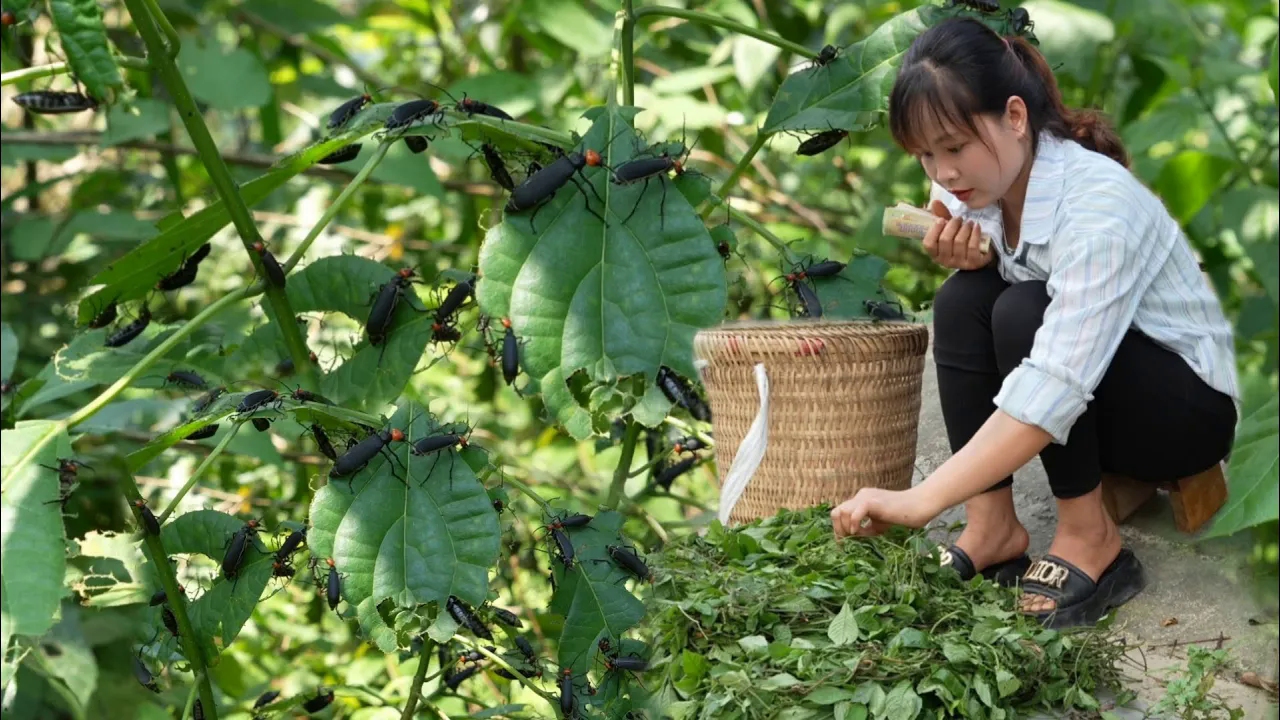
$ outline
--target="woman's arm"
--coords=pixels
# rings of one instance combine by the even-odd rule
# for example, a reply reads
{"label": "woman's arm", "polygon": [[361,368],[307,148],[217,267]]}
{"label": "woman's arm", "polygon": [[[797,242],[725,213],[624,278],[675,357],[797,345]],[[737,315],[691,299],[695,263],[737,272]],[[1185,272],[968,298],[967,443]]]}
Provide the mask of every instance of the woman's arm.
{"label": "woman's arm", "polygon": [[863,488],[853,497],[832,510],[831,515],[836,535],[878,535],[894,525],[918,528],[925,526],[944,511],[981,493],[1022,466],[1049,444],[1053,437],[1041,428],[1018,421],[1003,411],[997,409],[966,445],[920,484],[902,492],[874,488]]}
{"label": "woman's arm", "polygon": [[925,480],[913,488],[921,498],[925,498],[931,513],[931,519],[949,508],[962,503],[986,490],[1025,465],[1052,441],[1052,436],[1041,428],[1017,420],[998,408],[961,450],[953,455]]}

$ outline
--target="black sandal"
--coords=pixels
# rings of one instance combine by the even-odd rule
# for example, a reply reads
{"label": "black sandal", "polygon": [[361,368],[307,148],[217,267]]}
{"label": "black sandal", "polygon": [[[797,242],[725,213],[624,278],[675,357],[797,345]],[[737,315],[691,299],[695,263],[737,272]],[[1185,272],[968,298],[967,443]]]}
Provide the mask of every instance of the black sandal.
{"label": "black sandal", "polygon": [[[980,574],[985,578],[1005,587],[1014,586],[1031,565],[1030,559],[1025,553],[1015,558],[995,564],[983,569]],[[956,570],[962,581],[967,581],[978,574],[970,557],[956,545],[952,544],[948,547],[939,545],[938,549],[941,556],[940,565],[944,567],[949,566]]]}
{"label": "black sandal", "polygon": [[1132,551],[1122,548],[1120,553],[1102,574],[1096,583],[1077,567],[1053,555],[1047,555],[1029,568],[1022,578],[1022,588],[1025,593],[1044,597],[1055,601],[1056,605],[1053,610],[1027,614],[1041,621],[1047,628],[1058,629],[1093,625],[1111,610],[1121,606],[1140,592],[1146,585],[1144,569]]}

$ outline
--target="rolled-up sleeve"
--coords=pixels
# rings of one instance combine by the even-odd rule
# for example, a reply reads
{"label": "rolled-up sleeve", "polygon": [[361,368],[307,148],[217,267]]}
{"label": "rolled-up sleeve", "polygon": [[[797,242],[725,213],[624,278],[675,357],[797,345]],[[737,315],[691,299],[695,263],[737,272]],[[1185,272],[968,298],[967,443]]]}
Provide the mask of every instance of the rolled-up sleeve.
{"label": "rolled-up sleeve", "polygon": [[1124,336],[1130,328],[1144,292],[1169,252],[1168,244],[1145,228],[1133,227],[1134,220],[1117,208],[1100,208],[1062,226],[1051,241],[1052,265],[1047,283],[1050,301],[1028,357],[1006,377],[993,403],[1016,420],[1040,427],[1051,435],[1056,443],[1066,444],[1071,427],[1085,410]]}

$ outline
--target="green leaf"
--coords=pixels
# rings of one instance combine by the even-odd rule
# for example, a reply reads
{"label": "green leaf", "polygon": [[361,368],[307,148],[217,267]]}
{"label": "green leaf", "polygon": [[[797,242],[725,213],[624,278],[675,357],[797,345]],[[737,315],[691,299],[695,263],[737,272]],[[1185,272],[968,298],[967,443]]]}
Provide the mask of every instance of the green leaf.
{"label": "green leaf", "polygon": [[96,0],[49,0],[50,16],[58,33],[62,47],[78,81],[83,84],[89,95],[100,101],[107,99],[113,90],[123,87],[123,78],[110,46],[103,19],[103,12]]}
{"label": "green leaf", "polygon": [[17,360],[20,347],[18,337],[8,322],[0,324],[0,379],[7,382],[12,376]]}
{"label": "green leaf", "polygon": [[1188,150],[1180,153],[1165,163],[1154,183],[1154,190],[1161,198],[1171,213],[1182,224],[1186,224],[1203,208],[1205,204],[1217,191],[1221,178],[1232,168],[1232,163],[1218,156],[1197,150]]}
{"label": "green leaf", "polygon": [[[421,311],[426,307],[416,295],[411,295],[398,303],[386,344],[379,346],[370,345],[364,335],[355,353],[323,378],[321,393],[334,402],[366,408],[375,408],[395,399],[403,390],[417,367],[432,336],[433,313]],[[388,282],[396,272],[387,266],[368,259],[343,255],[323,258],[290,276],[287,292],[295,312],[327,311],[343,313],[362,324],[366,322],[379,286]]]}
{"label": "green leaf", "polygon": [[998,668],[996,672],[996,679],[997,687],[1000,698],[1008,697],[1016,692],[1021,687],[1021,683],[1016,676],[1003,668]]}
{"label": "green leaf", "polygon": [[806,130],[821,131],[833,128],[856,130],[874,126],[881,112],[887,109],[887,99],[903,54],[918,35],[944,17],[954,14],[933,6],[926,6],[894,16],[861,41],[845,48],[833,62],[825,66],[814,66],[792,74],[786,78],[774,99],[760,132],[771,134],[786,130]]}
{"label": "green leaf", "polygon": [[[371,173],[372,178],[385,183],[399,185],[412,189],[419,195],[443,196],[443,187],[431,166],[426,153],[419,155],[413,154],[403,142],[396,142],[388,151],[384,159]],[[366,161],[375,149],[370,143],[361,149],[361,154]],[[352,165],[363,162],[359,156]]]}
{"label": "green leaf", "polygon": [[995,707],[989,683],[988,683],[983,675],[975,675],[973,678],[973,689],[982,703],[991,708]]}
{"label": "green leaf", "polygon": [[943,654],[950,663],[957,664],[969,661],[972,656],[969,645],[953,642],[945,642],[941,645]]}
{"label": "green leaf", "polygon": [[525,11],[544,33],[577,52],[586,60],[605,56],[612,47],[613,36],[610,26],[592,12],[593,5],[572,0],[535,0]]}
{"label": "green leaf", "polygon": [[315,0],[247,0],[238,6],[239,11],[255,15],[293,34],[304,34],[321,31],[331,26],[347,23],[347,18],[335,8]]}
{"label": "green leaf", "polygon": [[[158,280],[178,267],[187,256],[230,222],[229,215],[222,200],[218,200],[148,240],[107,266],[88,283],[104,286],[80,301],[77,321],[86,323],[111,301],[124,302],[141,298],[150,294]],[[347,136],[343,135],[318,143],[279,161],[275,169],[239,187],[241,196],[250,209],[260,203],[287,181],[345,143]],[[362,132],[367,129],[363,127],[352,132]]]}
{"label": "green leaf", "polygon": [[67,603],[61,607],[62,618],[41,641],[34,651],[42,654],[44,662],[56,677],[61,680],[78,703],[80,713],[87,707],[98,686],[99,674],[99,665],[81,622],[82,610],[73,604]]}
{"label": "green leaf", "polygon": [[207,40],[204,36],[185,35],[182,40],[182,46],[176,62],[193,95],[214,109],[230,111],[262,106],[270,100],[272,91],[268,76],[260,61],[249,51],[243,48],[237,48],[225,53],[216,41]]}
{"label": "green leaf", "polygon": [[[3,491],[0,496],[4,519],[4,530],[0,543],[4,562],[0,570],[0,647],[8,649],[13,635],[40,636],[51,628],[63,593],[62,583],[65,571],[65,532],[58,503],[59,487],[58,472],[42,466],[57,467],[59,457],[72,457],[70,442],[64,426],[51,421],[25,421],[0,433],[0,462]],[[34,454],[34,446],[51,436],[52,440]],[[5,665],[9,663],[9,653],[5,651]]]}
{"label": "green leaf", "polygon": [[558,577],[550,610],[564,615],[564,624],[560,634],[557,658],[560,667],[573,667],[575,673],[585,672],[590,666],[592,655],[602,631],[612,638],[620,638],[644,617],[644,605],[628,591],[625,584],[632,576],[618,566],[607,553],[607,546],[626,546],[620,535],[623,517],[613,510],[597,513],[588,527],[567,530],[575,550],[573,566],[567,571],[558,560],[552,560],[553,571]]}
{"label": "green leaf", "polygon": [[1243,418],[1238,428],[1227,473],[1228,495],[1225,505],[1218,512],[1204,538],[1226,536],[1257,525],[1277,520],[1280,515],[1280,433],[1280,397],[1269,391],[1270,398],[1256,410]]}
{"label": "green leaf", "polygon": [[834,645],[838,646],[850,644],[857,641],[859,636],[859,628],[852,609],[849,604],[845,603],[835,618],[833,618],[828,628],[827,635]]}
{"label": "green leaf", "polygon": [[651,84],[651,89],[657,94],[681,94],[697,91],[707,85],[714,85],[734,76],[735,72],[734,67],[726,65],[714,66],[685,68],[654,79]]}
{"label": "green leaf", "polygon": [[52,219],[44,217],[28,217],[12,224],[6,239],[15,260],[30,262],[35,262],[52,255],[57,255],[53,250],[53,242],[56,228]]}
{"label": "green leaf", "polygon": [[1280,45],[1276,44],[1279,39],[1274,39],[1270,53],[1270,67],[1268,73],[1268,78],[1269,84],[1273,92],[1273,101],[1280,101]]}
{"label": "green leaf", "polygon": [[881,257],[870,255],[855,255],[841,272],[833,277],[813,279],[813,286],[822,304],[824,318],[841,319],[864,319],[870,317],[866,307],[866,301],[884,302],[888,299],[882,287],[882,282],[890,264]]}
{"label": "green leaf", "polygon": [[107,113],[106,129],[103,134],[100,143],[102,147],[109,147],[137,139],[149,139],[170,129],[169,106],[162,101],[150,98],[139,98],[134,100],[131,107],[121,104],[111,106]]}
{"label": "green leaf", "polygon": [[1107,15],[1080,5],[1062,0],[1028,0],[1022,5],[1036,22],[1035,33],[1040,43],[1040,49],[1059,75],[1067,75],[1083,84],[1088,83],[1096,62],[1104,62],[1100,56],[1100,46],[1113,40],[1116,35],[1115,25]]}
{"label": "green leaf", "polygon": [[816,688],[805,696],[805,700],[820,705],[832,705],[842,701],[851,700],[854,696],[853,692],[844,688],[830,685],[821,685]]}
{"label": "green leaf", "polygon": [[[720,321],[727,297],[724,267],[705,226],[681,193],[668,188],[668,180],[620,188],[606,181],[609,176],[602,168],[586,168],[582,191],[569,182],[536,212],[537,230],[531,224],[534,211],[509,216],[488,232],[481,253],[477,297],[484,312],[494,318],[509,318],[522,345],[521,364],[550,411],[571,434],[581,439],[593,431],[589,411],[570,393],[567,382],[576,372],[584,371],[584,398],[598,385],[609,386],[630,375],[644,374],[643,401],[663,409],[671,407],[652,382],[663,364],[687,377],[696,377],[692,364],[692,339],[697,330]],[[608,147],[605,163],[614,167],[630,159],[638,140],[625,117],[636,109],[595,109],[586,114],[595,119],[580,148]],[[583,205],[589,196],[592,210],[609,219],[607,228]],[[603,205],[585,186],[589,183],[603,199]]]}
{"label": "green leaf", "polygon": [[1255,244],[1247,246],[1247,253],[1253,264],[1254,270],[1270,298],[1274,304],[1280,304],[1280,253],[1277,252],[1278,246],[1277,238],[1273,236],[1269,242]]}
{"label": "green leaf", "polygon": [[912,687],[910,682],[904,681],[897,684],[888,694],[885,700],[883,712],[876,716],[895,720],[913,720],[923,708],[922,700]]}
{"label": "green leaf", "polygon": [[354,606],[391,599],[400,607],[409,608],[432,602],[442,606],[451,594],[476,607],[484,602],[488,591],[488,573],[500,551],[500,525],[486,492],[469,466],[450,450],[421,458],[410,453],[410,443],[440,430],[423,406],[410,403],[396,410],[389,427],[403,428],[408,441],[391,445],[348,480],[334,477],[317,492],[311,506],[308,542],[315,557],[333,558],[343,576],[343,598]]}
{"label": "green leaf", "polygon": [[242,566],[234,581],[227,580],[221,573],[220,567],[233,535],[244,526],[245,521],[222,512],[210,510],[199,510],[178,516],[163,525],[161,537],[167,551],[171,554],[203,554],[219,564],[218,574],[213,578],[213,585],[187,607],[194,631],[200,638],[207,657],[215,657],[214,637],[219,634],[224,646],[232,643],[251,615],[272,574],[272,555],[259,536],[252,538],[252,547],[246,550]]}

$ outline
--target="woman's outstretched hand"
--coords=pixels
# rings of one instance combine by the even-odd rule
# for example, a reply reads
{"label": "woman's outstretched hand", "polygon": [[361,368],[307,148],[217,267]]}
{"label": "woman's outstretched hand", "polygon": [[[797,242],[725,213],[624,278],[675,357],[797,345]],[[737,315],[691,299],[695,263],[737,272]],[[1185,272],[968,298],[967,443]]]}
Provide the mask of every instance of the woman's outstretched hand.
{"label": "woman's outstretched hand", "polygon": [[933,519],[936,514],[929,503],[923,501],[914,488],[902,491],[894,491],[877,488],[862,488],[850,499],[831,510],[831,516],[836,537],[853,536],[874,536],[882,534],[892,526],[897,525],[913,528],[921,528]]}

